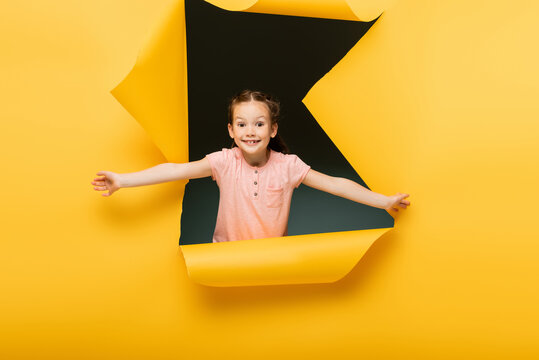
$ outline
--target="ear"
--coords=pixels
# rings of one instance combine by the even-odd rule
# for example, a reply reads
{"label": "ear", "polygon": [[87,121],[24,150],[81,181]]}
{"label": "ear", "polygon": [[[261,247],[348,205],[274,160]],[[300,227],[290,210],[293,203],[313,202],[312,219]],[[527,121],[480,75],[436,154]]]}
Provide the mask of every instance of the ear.
{"label": "ear", "polygon": [[278,124],[276,123],[274,124],[272,124],[272,129],[271,138],[274,138],[276,136],[278,128]]}
{"label": "ear", "polygon": [[232,130],[232,126],[229,122],[228,127],[229,135],[233,140],[234,138],[234,134]]}

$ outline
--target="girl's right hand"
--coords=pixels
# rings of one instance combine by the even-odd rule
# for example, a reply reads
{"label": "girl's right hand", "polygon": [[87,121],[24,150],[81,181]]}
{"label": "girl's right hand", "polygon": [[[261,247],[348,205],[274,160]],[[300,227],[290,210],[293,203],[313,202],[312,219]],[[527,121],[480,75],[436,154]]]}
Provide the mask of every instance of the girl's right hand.
{"label": "girl's right hand", "polygon": [[108,171],[101,171],[96,174],[102,176],[95,179],[91,182],[94,186],[94,190],[99,191],[107,191],[108,189],[108,194],[103,192],[102,196],[109,196],[113,194],[113,193],[121,188],[120,179],[120,174]]}

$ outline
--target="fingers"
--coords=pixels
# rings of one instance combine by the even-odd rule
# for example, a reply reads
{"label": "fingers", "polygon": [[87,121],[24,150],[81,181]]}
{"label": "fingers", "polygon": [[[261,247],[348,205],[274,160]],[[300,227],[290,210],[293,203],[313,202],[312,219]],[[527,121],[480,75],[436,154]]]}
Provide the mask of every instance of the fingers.
{"label": "fingers", "polygon": [[114,191],[110,189],[109,188],[108,193],[104,193],[100,195],[107,197],[111,196],[114,192]]}
{"label": "fingers", "polygon": [[406,209],[408,208],[406,207],[410,205],[410,201],[406,200],[402,200],[404,199],[410,196],[408,195],[410,194],[398,193],[392,197],[395,198],[395,201],[390,208],[393,211],[398,212],[400,207],[402,209]]}
{"label": "fingers", "polygon": [[99,191],[107,191],[108,189],[108,193],[104,193],[100,195],[107,197],[111,196],[114,191],[112,191],[106,183],[110,182],[110,178],[107,178],[107,171],[100,171],[95,174],[101,176],[94,178],[91,182],[92,185],[94,185],[94,190]]}
{"label": "fingers", "polygon": [[409,197],[409,194],[399,193],[396,194],[400,196],[399,197],[398,205],[402,208],[406,209],[406,207],[410,205],[410,201],[408,200],[403,200],[408,197]]}
{"label": "fingers", "polygon": [[408,205],[409,207],[410,203],[409,201],[401,201],[401,202],[397,204],[400,208],[406,209],[407,207]]}
{"label": "fingers", "polygon": [[103,178],[94,178],[92,182],[91,183],[92,185],[96,185],[101,186],[106,184],[107,178],[105,177],[101,177]]}
{"label": "fingers", "polygon": [[106,179],[110,176],[110,172],[106,171],[100,171],[96,173],[96,175],[100,176],[93,179],[95,180],[102,180]]}
{"label": "fingers", "polygon": [[94,178],[92,182],[90,183],[93,185],[100,186],[104,186],[106,185],[107,177],[105,174],[105,172],[101,171],[102,172],[98,172],[97,175],[103,174],[103,176],[98,177]]}

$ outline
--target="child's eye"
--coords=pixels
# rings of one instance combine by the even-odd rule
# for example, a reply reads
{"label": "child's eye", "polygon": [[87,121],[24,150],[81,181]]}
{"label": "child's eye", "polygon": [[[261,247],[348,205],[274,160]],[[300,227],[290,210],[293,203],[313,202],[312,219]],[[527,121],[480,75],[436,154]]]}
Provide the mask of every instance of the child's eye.
{"label": "child's eye", "polygon": [[263,122],[258,122],[256,125],[259,127],[261,127],[265,125]]}
{"label": "child's eye", "polygon": [[242,123],[238,123],[237,126],[239,127],[243,127],[246,125]]}

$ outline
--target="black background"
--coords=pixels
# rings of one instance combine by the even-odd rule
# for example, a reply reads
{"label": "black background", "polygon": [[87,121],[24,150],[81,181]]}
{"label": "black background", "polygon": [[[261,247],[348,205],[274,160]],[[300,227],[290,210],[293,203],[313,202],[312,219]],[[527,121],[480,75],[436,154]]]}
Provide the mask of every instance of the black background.
{"label": "black background", "polygon": [[[232,143],[227,130],[227,108],[229,99],[236,93],[244,89],[259,90],[275,95],[281,102],[281,119],[278,131],[293,153],[314,169],[329,175],[345,177],[367,186],[328,137],[301,101],[311,87],[333,67],[349,51],[374,23],[262,14],[226,11],[200,0],[185,0],[187,41],[189,135],[189,161],[199,160],[209,153],[230,147]],[[288,228],[289,235],[393,227],[393,219],[386,211],[350,201],[301,185],[293,195]],[[180,245],[211,242],[216,221],[219,197],[218,188],[211,178],[190,180],[184,194]]]}

